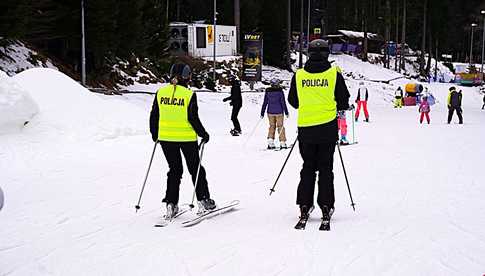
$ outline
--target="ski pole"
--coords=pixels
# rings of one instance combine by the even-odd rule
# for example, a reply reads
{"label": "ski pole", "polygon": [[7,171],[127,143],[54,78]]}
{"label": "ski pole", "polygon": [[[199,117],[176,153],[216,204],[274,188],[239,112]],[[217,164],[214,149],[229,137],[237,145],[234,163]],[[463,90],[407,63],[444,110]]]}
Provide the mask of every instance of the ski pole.
{"label": "ski pole", "polygon": [[354,211],[355,211],[355,202],[354,204],[350,188],[349,183],[347,176],[346,171],[343,160],[341,152],[339,143],[337,143],[337,146],[341,162],[342,165],[345,178],[348,190],[351,202],[351,205]]}
{"label": "ski pole", "polygon": [[150,160],[149,164],[144,181],[142,187],[137,205],[135,206],[136,212],[141,208],[140,205],[141,200],[144,190],[149,173],[152,163],[156,149],[158,142],[157,140],[155,143],[154,141],[154,146],[152,154]]}
{"label": "ski pole", "polygon": [[282,173],[292,152],[298,140],[298,135],[295,139],[295,141],[292,146],[289,153],[288,154],[284,163],[278,175],[274,184],[270,190],[270,197],[274,191],[275,193],[275,188]]}
{"label": "ski pole", "polygon": [[192,210],[195,206],[194,205],[195,195],[196,197],[196,191],[198,184],[199,175],[202,161],[203,155],[204,150],[205,142],[201,142],[201,145],[200,154],[198,167],[196,175],[196,178],[194,186],[194,190],[192,198],[192,201],[190,205],[189,206]]}
{"label": "ski pole", "polygon": [[352,132],[353,138],[352,142],[355,143],[355,129],[354,125],[355,123],[354,112],[354,108],[352,108]]}
{"label": "ski pole", "polygon": [[263,118],[261,118],[257,123],[251,132],[249,136],[246,140],[244,144],[245,147],[246,145],[252,137],[257,129],[259,125],[263,120]]}

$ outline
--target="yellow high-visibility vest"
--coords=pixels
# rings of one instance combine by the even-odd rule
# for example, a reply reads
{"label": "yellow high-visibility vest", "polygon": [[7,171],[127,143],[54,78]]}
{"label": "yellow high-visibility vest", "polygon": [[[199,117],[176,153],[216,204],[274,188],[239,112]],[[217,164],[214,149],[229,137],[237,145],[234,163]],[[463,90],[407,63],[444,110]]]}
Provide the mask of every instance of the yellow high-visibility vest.
{"label": "yellow high-visibility vest", "polygon": [[158,139],[159,141],[180,142],[190,142],[197,141],[197,135],[188,120],[188,107],[193,94],[191,90],[182,86],[178,85],[175,88],[172,84],[159,89],[157,92],[157,101],[159,108],[159,122]]}
{"label": "yellow high-visibility vest", "polygon": [[328,123],[336,118],[337,104],[335,98],[335,89],[338,69],[336,67],[332,67],[325,72],[317,73],[310,73],[302,69],[297,70],[296,75],[296,82],[299,105],[298,110],[298,127],[308,127]]}

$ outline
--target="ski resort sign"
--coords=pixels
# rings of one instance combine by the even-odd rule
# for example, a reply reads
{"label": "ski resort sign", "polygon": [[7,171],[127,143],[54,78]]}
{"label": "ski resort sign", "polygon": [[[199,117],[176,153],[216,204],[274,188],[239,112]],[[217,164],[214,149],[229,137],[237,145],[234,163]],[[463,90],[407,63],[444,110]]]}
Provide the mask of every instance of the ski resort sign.
{"label": "ski resort sign", "polygon": [[263,40],[261,34],[247,34],[244,36],[243,53],[244,53],[243,60],[243,69],[242,80],[252,82],[261,81],[262,77],[263,48]]}

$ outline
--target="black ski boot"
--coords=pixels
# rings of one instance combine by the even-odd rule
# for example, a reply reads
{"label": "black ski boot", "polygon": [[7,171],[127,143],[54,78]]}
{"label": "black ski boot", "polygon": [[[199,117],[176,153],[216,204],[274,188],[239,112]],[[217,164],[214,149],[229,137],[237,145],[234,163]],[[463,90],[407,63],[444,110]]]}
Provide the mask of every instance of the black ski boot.
{"label": "black ski boot", "polygon": [[214,200],[210,199],[206,199],[198,201],[198,206],[199,208],[198,213],[204,213],[213,210],[217,208],[217,205],[216,205]]}
{"label": "black ski boot", "polygon": [[314,207],[313,206],[309,207],[306,205],[300,205],[300,215],[298,223],[295,225],[295,229],[300,230],[301,230],[305,229],[307,221],[308,221],[309,217],[310,214]]}
{"label": "black ski boot", "polygon": [[324,231],[330,231],[330,221],[332,216],[334,212],[334,208],[333,207],[329,207],[325,205],[322,208],[322,220],[319,230]]}

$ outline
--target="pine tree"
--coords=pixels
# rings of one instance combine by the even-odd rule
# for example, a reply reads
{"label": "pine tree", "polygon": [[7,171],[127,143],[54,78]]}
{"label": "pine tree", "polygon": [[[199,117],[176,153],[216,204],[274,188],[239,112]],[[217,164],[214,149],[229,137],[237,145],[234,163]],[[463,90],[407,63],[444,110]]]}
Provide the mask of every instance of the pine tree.
{"label": "pine tree", "polygon": [[102,69],[107,64],[107,60],[113,58],[117,50],[119,41],[117,30],[117,21],[118,11],[116,3],[116,0],[99,0],[91,1],[87,1],[86,22],[86,42],[88,51],[91,52],[94,59],[94,68],[98,70]]}
{"label": "pine tree", "polygon": [[118,7],[117,25],[118,45],[117,55],[124,58],[129,57],[132,53],[141,54],[143,53],[142,43],[141,39],[143,35],[142,19],[141,18],[142,14],[141,7],[144,1],[119,0]]}
{"label": "pine tree", "polygon": [[264,49],[264,63],[277,66],[284,68],[286,63],[285,53],[286,44],[285,31],[284,29],[286,25],[286,9],[285,5],[275,5],[273,0],[263,0],[260,17],[261,19],[261,29],[263,33]]}
{"label": "pine tree", "polygon": [[2,0],[0,3],[0,38],[9,38],[13,39],[17,38],[23,38],[27,32],[28,18],[29,18],[28,13],[29,13],[28,2],[27,0]]}
{"label": "pine tree", "polygon": [[159,0],[146,0],[142,8],[142,16],[143,20],[142,24],[143,34],[142,39],[144,46],[144,53],[153,63],[153,67],[159,72],[166,72],[168,65],[166,59],[168,55],[168,24],[164,15],[166,6]]}

